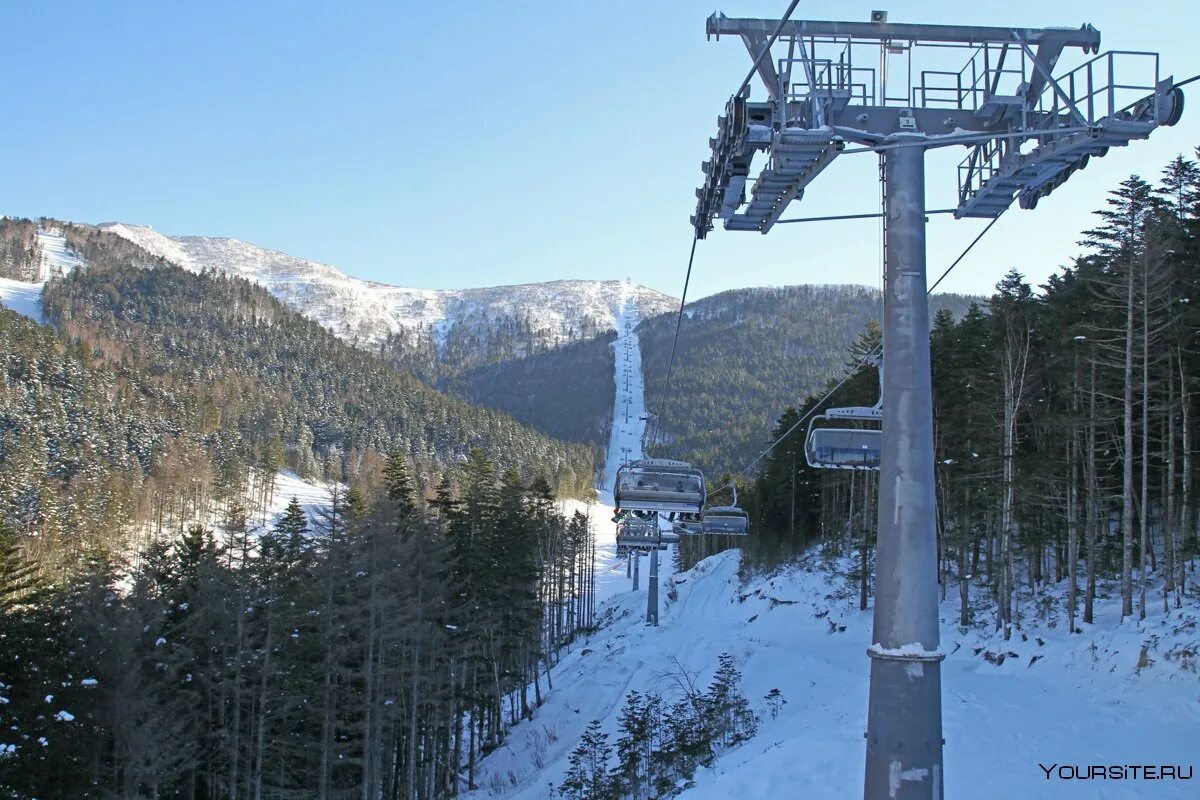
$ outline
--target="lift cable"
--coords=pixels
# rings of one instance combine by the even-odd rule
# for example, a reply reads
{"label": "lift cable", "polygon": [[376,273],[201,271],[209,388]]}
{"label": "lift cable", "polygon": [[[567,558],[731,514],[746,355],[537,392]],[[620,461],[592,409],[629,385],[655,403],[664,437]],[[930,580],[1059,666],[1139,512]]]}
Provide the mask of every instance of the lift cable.
{"label": "lift cable", "polygon": [[666,378],[659,395],[660,403],[660,411],[656,416],[653,435],[650,442],[652,446],[657,443],[658,435],[667,408],[666,404],[669,397],[670,383],[672,377],[678,342],[694,260],[697,244],[699,239],[698,235],[694,235],[691,247],[674,334]]}
{"label": "lift cable", "polygon": [[[793,433],[833,396],[861,367],[882,355],[882,348],[878,347],[863,356],[851,366],[843,377],[816,403],[789,428],[743,468],[736,476],[740,477],[746,476],[749,471]],[[927,289],[927,294],[931,293],[967,255],[991,228],[1003,213],[993,218],[987,225],[942,274],[933,285]]]}
{"label": "lift cable", "polygon": [[745,91],[764,57],[770,53],[770,49],[778,38],[783,28],[787,23],[798,4],[799,0],[792,0],[785,13],[767,40],[764,46],[755,59],[746,77],[734,94],[735,97],[739,96]]}
{"label": "lift cable", "polygon": [[[660,396],[661,411],[656,415],[653,434],[651,438],[651,446],[657,444],[658,436],[666,411],[681,325],[694,258],[699,235],[695,234],[693,238],[673,340],[666,378]],[[745,78],[733,95],[740,96],[747,88],[762,60],[767,56],[798,4],[800,0],[793,0],[758,54]]]}
{"label": "lift cable", "polygon": [[1007,209],[1007,207],[994,216],[983,229],[958,257],[927,290],[927,294],[933,292],[951,272],[966,256],[1003,215]]}

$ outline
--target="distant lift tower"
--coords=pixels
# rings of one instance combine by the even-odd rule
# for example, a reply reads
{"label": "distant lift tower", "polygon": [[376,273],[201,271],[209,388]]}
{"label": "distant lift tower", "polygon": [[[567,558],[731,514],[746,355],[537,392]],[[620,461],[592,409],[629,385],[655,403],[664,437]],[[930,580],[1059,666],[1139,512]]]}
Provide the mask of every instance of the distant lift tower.
{"label": "distant lift tower", "polygon": [[[889,23],[881,10],[866,23],[709,17],[708,35],[741,37],[768,97],[751,102],[748,77],[720,115],[693,222],[697,238],[704,238],[719,217],[727,230],[769,232],[787,206],[843,152],[880,152],[883,160],[885,254],[883,407],[876,590],[868,715],[865,798],[940,800],[943,796],[940,660],[936,576],[935,504],[925,234],[924,152],[953,144],[969,149],[958,170],[957,217],[996,218],[1015,201],[1028,210],[1090,160],[1178,121],[1183,109],[1182,90],[1159,72],[1159,55],[1145,52],[1099,52],[1100,34],[1094,27],[1044,29]],[[753,160],[761,153],[766,158],[753,183],[748,185]],[[1060,70],[1060,58],[1069,51],[1074,65]]]}

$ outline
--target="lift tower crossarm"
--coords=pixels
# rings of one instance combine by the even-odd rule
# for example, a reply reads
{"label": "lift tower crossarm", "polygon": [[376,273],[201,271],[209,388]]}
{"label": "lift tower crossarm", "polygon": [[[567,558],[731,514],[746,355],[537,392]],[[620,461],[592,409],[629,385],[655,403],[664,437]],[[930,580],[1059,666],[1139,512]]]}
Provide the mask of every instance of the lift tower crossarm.
{"label": "lift tower crossarm", "polygon": [[[977,44],[1022,41],[1031,44],[1053,43],[1062,47],[1079,47],[1088,52],[1099,52],[1100,32],[1089,23],[1077,28],[1015,28],[980,26],[930,25],[895,23],[868,23],[836,21],[793,20],[785,23],[780,33],[780,38],[799,37],[834,37],[881,41],[914,41],[944,43]],[[716,13],[707,20],[707,32],[709,36],[732,35],[747,37],[769,33],[779,24],[777,20],[753,18],[731,18]]]}

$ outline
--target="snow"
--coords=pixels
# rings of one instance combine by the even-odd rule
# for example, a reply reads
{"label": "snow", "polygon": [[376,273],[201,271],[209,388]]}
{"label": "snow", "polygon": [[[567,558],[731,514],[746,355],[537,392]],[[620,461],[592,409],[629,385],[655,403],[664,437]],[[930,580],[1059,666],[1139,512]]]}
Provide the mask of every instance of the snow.
{"label": "snow", "polygon": [[926,650],[922,644],[914,642],[905,644],[895,648],[888,648],[873,642],[867,649],[868,654],[899,659],[909,658],[923,660],[940,660],[945,656],[940,650]]}
{"label": "snow", "polygon": [[65,722],[69,722],[74,721],[75,717],[69,712],[65,710],[61,710],[56,713],[54,718],[58,721]]}
{"label": "snow", "polygon": [[45,324],[41,306],[41,292],[46,281],[58,274],[64,274],[83,265],[82,259],[68,249],[65,237],[58,231],[40,229],[36,232],[39,257],[39,281],[26,282],[0,278],[0,305],[25,316],[40,324]]}
{"label": "snow", "polygon": [[39,229],[36,233],[38,241],[38,247],[40,255],[39,278],[41,282],[45,282],[59,273],[66,274],[83,265],[83,259],[69,249],[65,236],[59,230],[51,229]]}
{"label": "snow", "polygon": [[321,513],[331,507],[332,501],[331,492],[335,485],[322,482],[306,480],[288,470],[281,470],[276,474],[274,488],[270,504],[263,510],[258,522],[268,528],[273,526],[283,514],[293,497],[298,500],[307,518],[311,530],[319,523]]}
{"label": "snow", "polygon": [[449,330],[460,324],[477,330],[503,317],[527,317],[545,345],[577,338],[585,322],[606,331],[615,327],[623,302],[631,294],[643,314],[667,311],[676,302],[665,295],[642,287],[630,287],[617,281],[562,280],[545,283],[460,290],[414,289],[356,279],[331,266],[228,238],[166,236],[146,226],[109,223],[100,226],[193,273],[210,268],[260,284],[287,305],[324,326],[339,337],[371,349],[388,335],[425,329],[442,345]]}

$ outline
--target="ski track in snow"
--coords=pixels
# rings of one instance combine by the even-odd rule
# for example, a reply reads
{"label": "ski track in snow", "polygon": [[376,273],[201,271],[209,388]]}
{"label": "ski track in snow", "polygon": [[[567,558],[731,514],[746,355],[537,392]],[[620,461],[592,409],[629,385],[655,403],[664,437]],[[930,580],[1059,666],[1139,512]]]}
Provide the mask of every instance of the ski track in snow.
{"label": "ski track in snow", "polygon": [[[689,800],[788,798],[856,800],[861,797],[872,611],[859,611],[852,581],[814,567],[814,558],[779,575],[739,582],[737,550],[717,554],[685,573],[670,575],[672,559],[664,557],[659,628],[644,624],[646,592],[631,592],[623,561],[615,557],[615,528],[609,517],[615,471],[625,457],[640,458],[644,396],[634,310],[627,304],[616,329],[617,396],[599,507],[569,502],[564,507],[590,510],[598,534],[597,591],[599,630],[577,644],[551,672],[553,685],[533,719],[512,727],[506,743],[481,761],[472,798],[550,799],[566,773],[569,755],[591,720],[599,718],[616,752],[617,715],[630,690],[654,691],[673,699],[681,668],[702,688],[710,681],[720,653],[731,652],[743,674],[743,690],[762,720],[757,736],[698,772],[693,786],[680,795]],[[1173,648],[1196,646],[1200,603],[1164,616],[1160,601],[1144,623],[1119,623],[1119,597],[1097,600],[1096,622],[1081,635],[1067,637],[1065,624],[1026,619],[1026,629],[1005,642],[987,626],[962,632],[957,626],[957,598],[943,603],[942,667],[946,797],[974,800],[1020,797],[1140,799],[1196,797],[1195,782],[1047,780],[1040,764],[1173,764],[1199,767],[1195,736],[1200,727],[1200,682],[1195,671],[1166,656]],[[767,713],[761,698],[777,687],[787,702],[776,720]],[[1144,644],[1152,639],[1152,666],[1137,670]],[[987,652],[1006,655],[999,665],[985,660]],[[627,390],[623,364],[631,365]]]}
{"label": "ski track in snow", "polygon": [[[627,567],[625,558],[616,556],[616,527],[612,520],[613,497],[612,490],[617,469],[625,459],[635,460],[642,457],[642,440],[645,424],[641,418],[645,412],[644,389],[641,366],[640,345],[636,331],[640,316],[636,293],[639,289],[624,283],[620,300],[621,312],[616,321],[617,339],[613,342],[615,370],[614,415],[601,486],[597,486],[597,503],[586,503],[576,500],[561,500],[560,507],[567,515],[579,511],[589,516],[597,541],[595,590],[597,605],[617,595],[630,592],[631,579],[626,576]],[[665,582],[674,571],[671,550],[659,552],[660,581]],[[648,580],[648,557],[640,566],[641,581]]]}
{"label": "ski track in snow", "polygon": [[39,252],[38,281],[26,282],[0,278],[0,305],[25,316],[40,324],[45,324],[41,303],[42,290],[47,280],[59,273],[66,273],[83,265],[82,259],[68,249],[65,237],[60,231],[38,229],[36,233]]}

